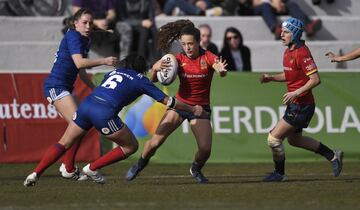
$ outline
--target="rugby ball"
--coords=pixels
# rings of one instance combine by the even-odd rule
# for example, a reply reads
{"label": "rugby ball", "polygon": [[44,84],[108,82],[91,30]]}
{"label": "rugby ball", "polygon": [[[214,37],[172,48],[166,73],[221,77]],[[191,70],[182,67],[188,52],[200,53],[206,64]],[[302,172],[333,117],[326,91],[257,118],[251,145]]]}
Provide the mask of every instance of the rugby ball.
{"label": "rugby ball", "polygon": [[178,63],[174,55],[170,54],[165,54],[161,59],[166,61],[169,62],[169,67],[157,72],[157,78],[160,83],[164,85],[169,85],[176,79],[177,75],[178,67]]}

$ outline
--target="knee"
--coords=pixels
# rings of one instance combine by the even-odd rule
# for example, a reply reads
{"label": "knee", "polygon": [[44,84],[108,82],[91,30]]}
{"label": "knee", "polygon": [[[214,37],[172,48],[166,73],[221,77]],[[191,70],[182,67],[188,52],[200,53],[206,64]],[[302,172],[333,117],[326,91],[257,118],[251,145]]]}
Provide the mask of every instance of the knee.
{"label": "knee", "polygon": [[268,145],[273,151],[276,155],[280,156],[284,155],[284,147],[282,143],[282,139],[279,139],[272,136],[270,132],[267,139]]}
{"label": "knee", "polygon": [[116,28],[118,32],[122,35],[131,35],[132,31],[132,29],[130,25],[128,23],[124,22],[117,22],[116,24]]}
{"label": "knee", "polygon": [[136,140],[132,145],[132,150],[134,154],[137,150],[138,150],[139,146],[138,140],[137,142]]}
{"label": "knee", "polygon": [[137,151],[139,146],[138,141],[134,140],[136,141],[133,142],[129,145],[124,148],[126,155],[129,156],[136,152]]}

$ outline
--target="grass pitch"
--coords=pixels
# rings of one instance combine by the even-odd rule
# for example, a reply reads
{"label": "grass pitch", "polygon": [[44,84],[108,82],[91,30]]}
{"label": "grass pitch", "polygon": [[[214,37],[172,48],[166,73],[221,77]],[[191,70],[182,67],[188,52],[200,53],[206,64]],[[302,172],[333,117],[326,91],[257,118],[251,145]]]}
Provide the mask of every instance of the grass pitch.
{"label": "grass pitch", "polygon": [[78,182],[62,179],[58,174],[58,164],[48,169],[41,178],[35,187],[25,188],[22,183],[35,164],[0,164],[0,210],[25,209],[29,210],[36,209],[44,210],[53,209],[80,209],[93,210],[104,209],[108,210],[115,209],[142,209],[152,210],[167,209],[171,210],[182,209],[202,209],[206,210],[225,209],[270,209],[285,210],[324,209],[329,210],[360,209],[359,203],[360,191],[360,162],[345,162],[343,172],[339,178],[332,177],[330,164],[326,161],[309,163],[287,163],[287,174],[289,181],[282,183],[265,183],[261,181],[266,172],[270,172],[273,166],[269,163],[215,164],[208,164],[203,170],[209,179],[211,183],[204,185],[196,184],[194,179],[189,174],[189,164],[151,164],[132,182],[125,181],[123,177],[130,165],[126,162],[113,165],[102,170],[108,180],[106,184],[100,186],[90,181]]}

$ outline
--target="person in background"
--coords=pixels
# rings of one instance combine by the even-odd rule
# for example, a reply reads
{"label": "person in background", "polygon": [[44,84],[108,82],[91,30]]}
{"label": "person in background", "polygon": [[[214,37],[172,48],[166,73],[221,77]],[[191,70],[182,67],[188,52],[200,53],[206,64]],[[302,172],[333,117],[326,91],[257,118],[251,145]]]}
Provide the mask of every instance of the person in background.
{"label": "person in background", "polygon": [[122,20],[121,16],[116,9],[116,3],[121,0],[112,1],[114,0],[72,0],[72,8],[73,14],[81,8],[86,8],[94,13],[94,25],[96,29],[100,29],[98,33],[93,33],[91,36],[92,41],[94,46],[96,46],[99,53],[105,53],[106,55],[110,53],[114,53],[121,59],[125,58],[130,52],[130,46],[132,39],[132,33],[131,26]]}
{"label": "person in background", "polygon": [[317,31],[321,30],[322,24],[321,19],[312,19],[307,15],[305,13],[298,5],[295,1],[291,0],[253,0],[253,4],[254,10],[256,15],[261,15],[266,24],[272,33],[274,33],[276,41],[280,39],[281,29],[282,28],[276,15],[289,15],[296,18],[301,20],[305,23],[304,30],[308,37],[313,37]]}
{"label": "person in background", "polygon": [[130,26],[132,31],[132,40],[130,44],[130,51],[142,56],[145,57],[148,62],[152,63],[160,58],[160,53],[155,46],[157,42],[158,32],[157,28],[155,24],[155,10],[153,6],[152,1],[144,0],[118,0],[116,6],[117,11],[121,16],[122,21]]}
{"label": "person in background", "polygon": [[72,0],[72,13],[74,14],[79,10],[82,8],[85,8],[93,12],[94,19],[93,21],[94,25],[100,29],[104,30],[108,30],[110,25],[115,21],[116,15],[114,5],[112,0]]}
{"label": "person in background", "polygon": [[[93,17],[91,11],[84,9],[79,9],[72,17],[68,24],[68,29],[60,43],[51,72],[44,83],[44,94],[48,101],[55,106],[57,110],[66,121],[70,123],[78,105],[77,102],[76,97],[72,95],[75,81],[78,75],[85,84],[92,89],[95,87],[88,77],[85,69],[101,65],[114,66],[117,62],[117,57],[110,57],[94,59],[89,59],[88,54],[90,47],[90,41],[89,37],[92,31]],[[82,175],[75,164],[75,156],[80,145],[80,141],[75,144],[66,152],[59,170],[61,174],[64,178],[69,178],[77,180],[82,180],[87,177]]]}
{"label": "person in background", "polygon": [[[165,2],[164,9],[164,13],[169,16],[173,15],[177,15],[181,14],[184,15],[207,16],[221,16],[224,10],[220,7],[213,7],[213,5],[210,0],[168,0]],[[179,8],[180,12],[177,12],[180,14],[175,14],[177,13],[175,8]]]}
{"label": "person in background", "polygon": [[151,2],[154,8],[155,12],[155,16],[166,16],[166,15],[163,11],[164,3],[165,5],[166,0],[151,0]]}
{"label": "person in background", "polygon": [[223,47],[220,53],[221,57],[228,62],[228,67],[227,67],[229,71],[252,71],[251,60],[251,53],[249,48],[243,44],[243,39],[242,35],[239,30],[233,27],[230,27],[225,30],[223,43]]}
{"label": "person in background", "polygon": [[[321,4],[321,0],[312,0],[312,3],[315,5],[320,5]],[[331,4],[335,2],[335,0],[326,0],[327,3]]]}
{"label": "person in background", "polygon": [[224,10],[224,15],[229,16],[250,16],[254,15],[254,10],[252,2],[252,0],[224,0],[222,3],[222,7]]}
{"label": "person in background", "polygon": [[200,31],[200,36],[201,38],[200,45],[204,50],[208,50],[214,54],[217,55],[219,54],[217,46],[212,42],[211,43],[212,32],[211,27],[207,24],[202,24],[198,26],[198,27]]}
{"label": "person in background", "polygon": [[118,114],[123,108],[144,94],[148,95],[157,101],[169,107],[183,110],[193,114],[195,116],[200,116],[204,114],[202,106],[193,106],[187,105],[177,100],[173,97],[169,97],[154,85],[145,75],[147,68],[145,59],[141,56],[131,54],[124,59],[121,63],[123,66],[106,74],[102,82],[80,105],[73,118],[61,139],[55,144],[49,147],[36,167],[26,178],[24,182],[25,187],[34,186],[46,169],[56,162],[71,146],[82,139],[90,128],[94,127],[109,140],[115,142],[118,146],[83,168],[83,172],[95,182],[102,185],[106,182],[106,178],[100,173],[98,169],[125,159],[138,150],[138,143],[135,137],[129,128],[123,123]]}
{"label": "person in background", "polygon": [[277,82],[287,82],[287,92],[283,97],[283,104],[287,105],[285,113],[283,117],[270,132],[267,139],[268,145],[271,148],[275,167],[275,170],[262,180],[266,182],[281,182],[286,180],[285,171],[285,152],[283,142],[286,137],[290,145],[308,150],[316,153],[324,157],[331,163],[334,177],[339,176],[342,170],[342,166],[343,152],[330,149],[330,148],[318,141],[308,136],[303,136],[302,129],[308,127],[315,110],[315,101],[311,90],[320,84],[320,78],[317,67],[314,61],[310,51],[303,40],[301,40],[304,24],[302,21],[295,18],[290,18],[283,22],[282,27],[281,37],[283,45],[287,47],[284,53],[283,62],[284,72],[274,75],[263,74],[260,78],[260,83],[267,83],[272,81]]}

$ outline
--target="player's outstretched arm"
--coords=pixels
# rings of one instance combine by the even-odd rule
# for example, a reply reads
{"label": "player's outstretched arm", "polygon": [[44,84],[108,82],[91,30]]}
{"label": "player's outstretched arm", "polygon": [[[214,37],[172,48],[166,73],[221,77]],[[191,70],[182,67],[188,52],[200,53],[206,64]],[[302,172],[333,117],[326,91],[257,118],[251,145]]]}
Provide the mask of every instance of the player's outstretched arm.
{"label": "player's outstretched arm", "polygon": [[346,54],[341,56],[339,55],[334,54],[333,52],[329,52],[325,54],[330,60],[332,62],[341,62],[346,61],[353,60],[360,57],[360,48],[358,48]]}
{"label": "player's outstretched arm", "polygon": [[80,69],[89,68],[99,66],[101,65],[114,66],[118,63],[118,58],[109,56],[111,57],[94,59],[84,58],[83,57],[81,54],[74,54],[73,53],[72,58],[77,68]]}
{"label": "player's outstretched arm", "polygon": [[184,103],[178,100],[174,97],[170,97],[168,96],[163,99],[162,103],[170,108],[180,109],[186,111],[191,112],[196,116],[201,116],[205,114],[207,113],[203,110],[202,106],[198,105],[192,106]]}
{"label": "player's outstretched arm", "polygon": [[281,74],[271,75],[267,74],[263,74],[261,75],[259,81],[260,79],[260,83],[267,83],[273,81],[280,82],[282,82],[286,81],[285,74],[283,73],[279,73]]}

